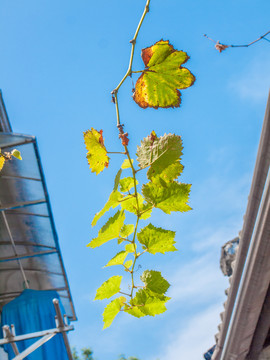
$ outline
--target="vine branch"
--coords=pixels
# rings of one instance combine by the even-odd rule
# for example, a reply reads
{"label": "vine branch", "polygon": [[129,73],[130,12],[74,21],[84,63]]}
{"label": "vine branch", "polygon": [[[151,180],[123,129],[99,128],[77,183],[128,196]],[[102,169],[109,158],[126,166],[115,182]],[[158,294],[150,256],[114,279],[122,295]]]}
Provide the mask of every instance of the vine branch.
{"label": "vine branch", "polygon": [[211,41],[215,43],[215,47],[220,53],[224,50],[229,47],[248,47],[263,39],[269,42],[270,42],[270,40],[265,37],[269,34],[270,34],[270,31],[268,31],[268,32],[261,36],[257,39],[247,44],[240,45],[236,45],[230,44],[232,45],[226,45],[214,40],[205,34],[203,36],[210,40]]}
{"label": "vine branch", "polygon": [[128,68],[124,76],[116,88],[111,92],[112,96],[112,101],[115,105],[116,109],[117,127],[119,132],[119,137],[122,141],[122,145],[124,146],[125,150],[124,154],[126,155],[129,161],[132,172],[134,184],[134,192],[136,200],[137,210],[137,218],[133,238],[131,242],[134,246],[134,259],[133,264],[131,270],[127,269],[127,270],[131,275],[131,281],[132,281],[130,297],[133,298],[133,291],[136,287],[134,283],[134,270],[137,258],[138,258],[136,247],[136,237],[139,220],[141,216],[140,212],[138,194],[137,190],[136,173],[127,146],[129,141],[128,137],[128,133],[123,130],[124,125],[120,121],[120,116],[118,98],[118,92],[120,88],[128,76],[132,76],[132,69],[135,47],[137,38],[143,22],[146,15],[149,11],[150,0],[147,0],[144,10],[132,40],[130,40],[131,46],[131,51]]}
{"label": "vine branch", "polygon": [[136,30],[133,38],[130,42],[132,46],[131,48],[131,52],[130,56],[129,65],[126,73],[116,88],[111,92],[113,97],[113,103],[114,101],[116,107],[117,125],[118,126],[120,125],[120,121],[119,108],[118,103],[117,94],[120,88],[128,76],[132,75],[132,67],[136,42],[139,32],[143,22],[146,15],[149,11],[150,0],[147,0],[144,10]]}

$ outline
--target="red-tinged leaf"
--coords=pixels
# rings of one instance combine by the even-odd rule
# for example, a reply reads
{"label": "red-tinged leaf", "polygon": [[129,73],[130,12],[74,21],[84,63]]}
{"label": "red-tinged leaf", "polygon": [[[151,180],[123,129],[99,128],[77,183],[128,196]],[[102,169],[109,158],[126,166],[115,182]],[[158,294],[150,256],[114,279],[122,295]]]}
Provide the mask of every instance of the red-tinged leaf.
{"label": "red-tinged leaf", "polygon": [[105,167],[108,167],[109,163],[109,158],[107,155],[107,151],[104,145],[103,131],[102,130],[98,131],[93,128],[90,128],[92,129],[85,132],[84,133],[84,139],[86,147],[88,151],[86,156],[90,167],[92,172],[96,172],[96,174],[98,174],[102,171],[103,171]]}
{"label": "red-tinged leaf", "polygon": [[156,109],[160,107],[164,108],[175,107],[180,107],[181,95],[179,89],[184,89],[193,85],[195,78],[189,70],[181,66],[189,59],[188,55],[182,51],[175,50],[171,44],[167,41],[160,40],[160,41],[150,47],[146,48],[142,50],[142,58],[146,67],[142,74],[136,82],[135,91],[133,98],[138,105],[143,108],[152,107]]}

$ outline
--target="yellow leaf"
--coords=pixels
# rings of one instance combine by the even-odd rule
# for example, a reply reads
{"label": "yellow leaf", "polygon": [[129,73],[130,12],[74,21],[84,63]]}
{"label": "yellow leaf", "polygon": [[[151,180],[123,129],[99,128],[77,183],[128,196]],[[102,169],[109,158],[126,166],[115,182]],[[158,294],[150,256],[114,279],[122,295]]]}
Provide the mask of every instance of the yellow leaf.
{"label": "yellow leaf", "polygon": [[96,174],[98,174],[102,171],[103,171],[105,167],[108,167],[109,163],[109,158],[107,155],[107,151],[104,145],[104,140],[102,134],[103,131],[101,129],[99,132],[93,128],[90,128],[92,129],[85,132],[84,133],[84,139],[86,147],[88,151],[88,152],[86,156],[90,167],[92,172],[96,172]]}

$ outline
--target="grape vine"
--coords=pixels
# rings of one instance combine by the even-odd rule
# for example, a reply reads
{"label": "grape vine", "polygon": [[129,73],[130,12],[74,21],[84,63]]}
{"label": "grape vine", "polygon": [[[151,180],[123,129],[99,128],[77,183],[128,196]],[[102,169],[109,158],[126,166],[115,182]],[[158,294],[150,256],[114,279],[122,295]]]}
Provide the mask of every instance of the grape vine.
{"label": "grape vine", "polygon": [[[181,159],[183,146],[181,137],[174,134],[165,134],[159,137],[154,131],[148,136],[142,140],[137,149],[137,167],[128,150],[128,133],[124,131],[124,126],[120,121],[119,104],[117,94],[127,77],[137,73],[141,74],[137,80],[133,94],[133,100],[142,108],[160,108],[179,107],[181,102],[181,94],[179,90],[187,88],[194,83],[195,78],[189,70],[182,66],[189,58],[185,52],[176,50],[168,41],[160,40],[153,45],[142,50],[142,59],[145,66],[144,70],[138,71],[132,70],[134,52],[137,38],[144,19],[149,10],[150,0],[147,0],[143,13],[131,43],[131,54],[127,72],[116,88],[112,92],[112,97],[116,110],[117,127],[124,151],[118,152],[126,157],[114,180],[114,187],[103,209],[94,216],[91,226],[95,226],[101,217],[109,210],[119,207],[116,213],[101,227],[96,238],[92,239],[88,246],[93,249],[100,246],[115,238],[121,250],[104,266],[121,265],[126,273],[130,274],[130,284],[128,290],[121,288],[123,276],[117,275],[111,277],[97,289],[95,300],[108,299],[118,294],[105,308],[103,315],[104,328],[109,327],[118,313],[122,311],[139,318],[147,315],[154,316],[166,311],[165,303],[171,298],[165,295],[170,285],[163,277],[159,271],[151,270],[145,270],[140,277],[142,284],[137,284],[134,276],[137,260],[146,252],[152,254],[176,251],[175,245],[175,232],[151,224],[141,227],[141,221],[149,219],[154,208],[160,209],[168,215],[173,211],[185,212],[191,209],[188,203],[191,185],[177,181],[183,170]],[[84,139],[87,151],[87,159],[92,172],[98,174],[109,166],[110,159],[108,154],[115,154],[107,150],[104,143],[103,132],[92,128],[84,133]],[[137,173],[143,170],[147,170],[148,182],[139,189]],[[133,224],[125,224],[126,212],[133,214],[136,219]],[[125,172],[130,176],[121,177]]]}

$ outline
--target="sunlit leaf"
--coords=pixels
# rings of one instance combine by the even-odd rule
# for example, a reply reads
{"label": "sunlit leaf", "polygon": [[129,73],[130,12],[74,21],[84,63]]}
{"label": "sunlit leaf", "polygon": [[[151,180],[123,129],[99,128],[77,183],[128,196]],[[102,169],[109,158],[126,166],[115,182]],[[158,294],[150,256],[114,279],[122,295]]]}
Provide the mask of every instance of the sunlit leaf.
{"label": "sunlit leaf", "polygon": [[126,300],[124,297],[119,297],[110,302],[105,308],[104,312],[103,313],[103,320],[104,324],[103,329],[108,328],[112,323],[116,316],[120,311],[123,304]]}
{"label": "sunlit leaf", "polygon": [[145,220],[149,218],[151,215],[152,209],[152,205],[148,203],[144,203],[142,207],[140,207],[141,217],[141,219]]}
{"label": "sunlit leaf", "polygon": [[113,190],[116,191],[118,190],[119,182],[120,182],[120,178],[122,173],[122,169],[120,168],[116,175],[114,183],[114,187]]}
{"label": "sunlit leaf", "polygon": [[129,253],[133,253],[137,247],[137,245],[133,243],[129,243],[131,244],[127,244],[125,247],[125,251]]}
{"label": "sunlit leaf", "polygon": [[173,134],[166,134],[158,138],[154,132],[153,132],[142,141],[140,146],[137,149],[137,158],[140,168],[150,167],[147,173],[148,178],[154,181],[155,178],[160,177],[166,181],[170,181],[175,179],[182,173],[183,167],[180,162],[183,147],[181,137],[177,135]]}
{"label": "sunlit leaf", "polygon": [[167,182],[177,179],[181,174],[184,168],[180,161],[176,161],[175,163],[171,164],[162,171],[159,173],[151,170],[153,169],[151,166],[147,174],[149,179],[151,179],[152,182],[158,182],[160,178]]}
{"label": "sunlit leaf", "polygon": [[96,292],[96,296],[94,300],[101,300],[112,297],[114,295],[120,291],[120,285],[122,280],[122,276],[113,276],[106,281],[98,288]]}
{"label": "sunlit leaf", "polygon": [[121,193],[116,190],[114,190],[110,195],[110,196],[107,202],[101,211],[96,214],[93,219],[91,225],[94,226],[95,226],[98,220],[108,211],[112,208],[113,208],[117,207],[120,203],[118,202],[122,199],[123,195]]}
{"label": "sunlit leaf", "polygon": [[[131,168],[130,162],[129,159],[125,159],[121,167],[123,169]],[[131,158],[132,164],[134,162],[133,158],[132,160]]]}
{"label": "sunlit leaf", "polygon": [[17,159],[22,160],[21,154],[19,150],[15,149],[13,151],[12,149],[11,155]]}
{"label": "sunlit leaf", "polygon": [[94,226],[95,226],[97,222],[106,212],[110,210],[110,208],[114,208],[118,206],[119,205],[119,201],[122,199],[123,195],[118,192],[118,187],[120,179],[121,173],[122,173],[122,169],[120,169],[117,173],[114,181],[114,185],[113,192],[111,193],[109,198],[107,202],[101,211],[96,214],[95,215],[92,221],[91,225]]}
{"label": "sunlit leaf", "polygon": [[133,96],[135,101],[140,107],[145,108],[150,107],[157,108],[161,107],[165,108],[172,107],[179,107],[181,100],[181,92],[177,89],[184,89],[189,87],[194,83],[195,78],[189,70],[181,66],[183,64],[189,59],[188,55],[182,51],[175,50],[171,44],[167,41],[160,40],[152,46],[142,50],[142,58],[146,67],[142,74],[137,81],[135,87],[135,92]]}
{"label": "sunlit leaf", "polygon": [[142,281],[148,289],[155,293],[161,294],[165,294],[168,289],[170,285],[166,279],[164,279],[159,271],[149,270],[145,270],[142,275],[141,278]]}
{"label": "sunlit leaf", "polygon": [[[138,211],[137,202],[136,198],[134,194],[130,194],[132,195],[128,195],[121,201],[121,205],[122,209],[128,211],[132,213],[137,214]],[[143,205],[143,201],[144,201],[143,197],[139,194],[138,195],[138,199],[139,207]]]}
{"label": "sunlit leaf", "polygon": [[118,210],[116,214],[108,220],[106,224],[100,229],[98,233],[98,237],[93,239],[87,246],[89,246],[92,248],[96,248],[110,240],[115,239],[113,238],[118,238],[120,231],[123,226],[125,218],[125,213],[122,211]]}
{"label": "sunlit leaf", "polygon": [[[134,194],[130,194],[132,195],[128,195],[121,201],[121,205],[122,209],[130,212],[136,215],[137,215],[138,211],[137,202],[136,198]],[[138,200],[140,212],[143,212],[142,216],[141,214],[141,219],[146,219],[150,217],[151,216],[152,206],[144,203],[144,199],[142,195],[139,193],[136,195],[138,196]]]}
{"label": "sunlit leaf", "polygon": [[5,159],[1,154],[0,156],[0,171],[1,171],[5,163]]}
{"label": "sunlit leaf", "polygon": [[133,263],[133,261],[131,260],[127,260],[124,265],[125,267],[129,269],[132,265]]}
{"label": "sunlit leaf", "polygon": [[[131,177],[127,177],[120,180],[120,191],[123,192],[127,192],[132,188],[134,187],[134,179]],[[138,181],[136,179],[136,185],[138,185]]]}
{"label": "sunlit leaf", "polygon": [[156,295],[146,289],[141,289],[139,290],[138,290],[133,300],[132,299],[132,304],[136,306],[139,306],[140,311],[144,313],[146,315],[154,316],[162,313],[166,311],[167,310],[165,306],[166,300],[167,302],[170,298],[163,296]]}
{"label": "sunlit leaf", "polygon": [[128,255],[128,252],[124,251],[120,251],[122,252],[117,253],[107,264],[105,267],[117,265],[121,265],[123,264],[125,260],[127,255]]}
{"label": "sunlit leaf", "polygon": [[134,232],[134,225],[132,224],[124,224],[120,232],[120,236],[126,238],[131,234]]}
{"label": "sunlit leaf", "polygon": [[185,212],[191,210],[191,208],[188,204],[189,195],[191,184],[185,184],[174,181],[172,182],[166,182],[160,178],[158,182],[153,183],[153,182],[148,183],[142,187],[142,191],[144,196],[146,200],[154,206],[162,210],[169,215],[172,211],[176,211]]}
{"label": "sunlit leaf", "polygon": [[86,148],[88,152],[86,156],[88,160],[88,163],[90,167],[92,172],[96,172],[96,174],[98,174],[102,171],[103,171],[105,167],[108,167],[109,162],[109,158],[107,155],[107,151],[104,145],[104,140],[102,134],[102,130],[98,131],[93,128],[90,128],[92,129],[85,132],[84,133],[84,139],[86,147]]}
{"label": "sunlit leaf", "polygon": [[148,252],[152,254],[170,252],[178,250],[174,247],[175,241],[174,242],[175,235],[174,231],[167,230],[160,228],[154,227],[151,223],[143,228],[137,235],[138,241],[143,245],[143,249],[147,249]]}
{"label": "sunlit leaf", "polygon": [[127,313],[133,316],[138,318],[146,316],[146,314],[144,314],[140,309],[142,308],[137,306],[130,307],[126,306],[124,310]]}

